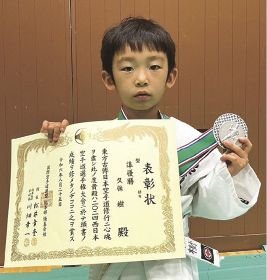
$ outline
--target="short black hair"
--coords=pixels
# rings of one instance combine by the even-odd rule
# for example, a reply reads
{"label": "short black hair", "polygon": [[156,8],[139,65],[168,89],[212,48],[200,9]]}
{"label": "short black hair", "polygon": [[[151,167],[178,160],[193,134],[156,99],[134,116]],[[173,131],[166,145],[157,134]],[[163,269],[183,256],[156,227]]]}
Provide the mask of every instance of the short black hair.
{"label": "short black hair", "polygon": [[102,40],[101,56],[102,64],[102,69],[106,71],[110,74],[113,80],[112,66],[113,58],[116,53],[124,50],[126,46],[130,47],[132,51],[137,51],[141,52],[144,47],[148,48],[149,50],[160,51],[166,54],[168,61],[168,74],[176,67],[175,58],[175,44],[170,35],[164,28],[154,21],[150,19],[146,19],[142,17],[130,17],[122,20],[121,23],[108,29],[105,33]]}

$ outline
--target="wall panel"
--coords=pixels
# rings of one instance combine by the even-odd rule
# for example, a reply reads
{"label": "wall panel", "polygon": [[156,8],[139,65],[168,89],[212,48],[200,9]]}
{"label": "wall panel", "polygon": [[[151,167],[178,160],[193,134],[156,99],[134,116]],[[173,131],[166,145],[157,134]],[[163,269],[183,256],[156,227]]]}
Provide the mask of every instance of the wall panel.
{"label": "wall panel", "polygon": [[[172,36],[173,40],[177,43],[178,43],[179,33],[179,22],[178,18],[179,12],[179,1],[173,0],[166,0],[165,3],[164,12],[165,10],[165,20],[164,25],[165,27]],[[177,94],[179,86],[179,73],[178,71],[178,76],[175,84],[172,89],[167,90],[162,102],[163,109],[161,110],[168,112],[168,114],[174,116],[178,116],[179,99]],[[178,47],[176,50],[176,65],[180,64],[179,63],[179,58]]]}
{"label": "wall panel", "polygon": [[[105,19],[105,26],[112,26],[120,22],[121,18],[120,12],[121,10],[121,1],[119,0],[110,1],[106,0],[105,3],[104,17]],[[116,116],[121,103],[119,99],[117,94],[113,92],[107,92],[107,96],[106,115],[106,119],[114,119]]]}
{"label": "wall panel", "polygon": [[[92,62],[91,33],[87,30],[91,31],[92,22],[91,15],[91,3],[88,1],[77,1],[77,3],[71,2],[71,23],[72,27],[71,32],[71,36],[72,42],[75,42],[75,44],[72,43],[72,50],[71,54],[72,64],[73,86],[74,122],[80,122],[85,121],[88,119],[93,119],[94,113],[93,108],[92,95]],[[91,93],[89,96],[89,92]]]}
{"label": "wall panel", "polygon": [[[261,0],[260,3],[260,63],[260,75],[259,79],[260,85],[259,84],[260,89],[259,104],[259,132],[258,136],[259,142],[258,141],[259,155],[258,160],[259,168],[258,173],[264,185],[266,181],[266,43],[266,0]],[[259,202],[261,206],[259,209],[257,218],[258,220],[258,232],[266,232],[266,187],[262,187],[260,195]]]}
{"label": "wall panel", "polygon": [[205,127],[211,127],[214,121],[217,117],[219,113],[218,110],[218,105],[216,100],[217,94],[219,87],[219,0],[206,0],[205,7],[205,67],[204,75],[205,91],[205,109]]}
{"label": "wall panel", "polygon": [[8,176],[9,168],[8,164],[9,162],[8,145],[7,141],[6,108],[6,99],[4,93],[6,89],[5,78],[5,65],[4,39],[4,11],[3,0],[1,0],[0,3],[0,151],[1,155],[0,168],[0,185],[1,189],[0,202],[0,212],[1,210],[0,221],[0,264],[3,263],[5,243],[6,229],[7,213],[8,209],[9,187],[9,174]]}
{"label": "wall panel", "polygon": [[135,16],[137,16],[150,17],[150,2],[153,2],[149,0],[135,0],[134,13]]}
{"label": "wall panel", "polygon": [[[91,1],[91,11],[93,11],[90,18],[91,22],[91,55],[92,63],[91,61],[92,84],[91,91],[92,92],[88,91],[89,95],[88,95],[94,107],[94,118],[98,120],[106,118],[106,107],[107,97],[105,93],[105,90],[102,83],[101,76],[100,52],[102,36],[104,31],[107,27],[105,25],[105,19],[103,15],[105,8],[105,0],[101,0],[99,1]],[[79,17],[79,15],[76,16]]]}
{"label": "wall panel", "polygon": [[[1,214],[0,218],[1,224],[1,236],[4,236],[0,240],[0,248],[1,252],[4,252],[6,228],[8,199],[9,197],[9,182],[10,174],[9,176],[10,156],[9,157],[10,149],[10,139],[13,137],[19,137],[22,133],[22,117],[21,115],[22,111],[20,89],[21,82],[20,75],[20,65],[16,62],[20,60],[20,53],[18,47],[20,43],[19,38],[19,7],[17,1],[4,2],[2,4],[2,9],[3,37],[1,47],[3,47],[3,58],[2,62],[3,67],[1,72],[3,72],[3,87],[1,92],[2,97],[0,101],[4,101],[5,110],[4,111],[5,116],[1,128],[1,132],[4,130],[3,136],[0,137],[3,139],[4,145],[0,147],[0,153],[6,157],[3,161],[5,165],[4,170],[7,172],[1,176],[1,187],[4,195],[1,195]],[[1,262],[3,261],[3,253],[1,253]]]}
{"label": "wall panel", "polygon": [[120,10],[121,19],[126,18],[132,16],[134,16],[135,10],[135,0],[124,0],[126,1],[121,1]]}
{"label": "wall panel", "polygon": [[[258,144],[253,146],[253,151],[250,158],[254,168],[257,173],[259,169],[258,161],[259,153],[258,137],[259,133],[259,117],[260,73],[260,48],[259,44],[260,40],[260,33],[259,26],[260,18],[259,1],[253,1],[249,0],[247,1],[246,42],[246,83],[245,81],[246,89],[245,93],[246,99],[246,121],[249,128],[250,137],[252,142]],[[248,234],[255,232],[255,228],[259,229],[258,228],[258,220],[254,218],[258,215],[260,205],[258,203],[245,217],[245,233]]]}

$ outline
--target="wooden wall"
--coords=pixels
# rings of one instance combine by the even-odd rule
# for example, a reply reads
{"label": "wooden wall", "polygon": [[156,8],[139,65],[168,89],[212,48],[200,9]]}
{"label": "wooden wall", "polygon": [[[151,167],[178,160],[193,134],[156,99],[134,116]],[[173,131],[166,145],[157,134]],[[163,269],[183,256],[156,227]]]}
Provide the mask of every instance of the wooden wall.
{"label": "wooden wall", "polygon": [[128,16],[138,15],[155,19],[170,32],[177,45],[177,64],[179,71],[178,81],[173,89],[167,92],[162,103],[162,111],[189,123],[199,129],[210,128],[217,117],[226,112],[233,112],[244,118],[249,128],[249,136],[254,145],[251,155],[251,164],[259,176],[263,184],[257,205],[245,215],[234,220],[221,222],[194,218],[190,225],[192,236],[223,251],[255,249],[266,243],[266,213],[265,156],[266,152],[265,87],[265,38],[266,2],[263,0],[35,0],[0,0],[0,155],[0,185],[1,189],[0,202],[0,264],[3,263],[8,205],[10,170],[10,139],[38,132],[44,119],[59,120],[66,118],[73,122],[109,119],[114,118],[120,106],[118,97],[105,91],[101,81],[100,49],[102,34],[107,27]]}

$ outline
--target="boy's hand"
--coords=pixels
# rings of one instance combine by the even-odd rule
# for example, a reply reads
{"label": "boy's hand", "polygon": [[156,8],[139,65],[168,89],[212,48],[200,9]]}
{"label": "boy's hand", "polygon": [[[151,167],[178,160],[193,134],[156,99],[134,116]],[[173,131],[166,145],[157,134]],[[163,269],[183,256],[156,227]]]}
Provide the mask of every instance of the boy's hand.
{"label": "boy's hand", "polygon": [[46,120],[43,121],[42,126],[40,132],[49,134],[48,135],[48,138],[49,142],[57,142],[59,138],[60,134],[64,132],[66,128],[69,124],[68,120],[65,119],[61,122],[50,122]]}
{"label": "boy's hand", "polygon": [[227,163],[228,169],[231,175],[233,176],[240,172],[242,169],[246,167],[249,162],[249,160],[248,155],[252,148],[252,144],[248,138],[242,138],[244,137],[240,138],[239,137],[239,142],[242,143],[242,147],[240,147],[228,141],[224,141],[223,144],[228,150],[229,148],[229,152],[224,153],[221,158],[221,160]]}

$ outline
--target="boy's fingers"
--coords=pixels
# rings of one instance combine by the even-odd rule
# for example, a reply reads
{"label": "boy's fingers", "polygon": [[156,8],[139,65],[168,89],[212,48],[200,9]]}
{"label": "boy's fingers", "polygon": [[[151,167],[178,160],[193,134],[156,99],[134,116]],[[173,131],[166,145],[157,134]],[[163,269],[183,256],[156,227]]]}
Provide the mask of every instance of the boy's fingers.
{"label": "boy's fingers", "polygon": [[61,132],[64,132],[66,128],[69,124],[68,120],[65,119],[61,122],[50,122],[46,120],[44,121],[43,122],[42,126],[40,131],[48,134],[48,139],[50,142],[55,141],[53,142],[57,142],[59,138]]}
{"label": "boy's fingers", "polygon": [[48,135],[48,139],[51,143],[53,139],[53,131],[51,128],[49,131],[48,129],[47,135],[48,133],[47,137]]}
{"label": "boy's fingers", "polygon": [[68,120],[64,119],[61,124],[60,129],[61,132],[64,132],[66,128],[69,124]]}
{"label": "boy's fingers", "polygon": [[53,132],[53,141],[56,142],[59,138],[60,133],[61,133],[60,129],[60,125],[56,125]]}
{"label": "boy's fingers", "polygon": [[223,145],[232,152],[239,156],[239,157],[243,158],[247,156],[247,152],[245,152],[242,148],[231,142],[226,140],[226,141],[223,142]]}
{"label": "boy's fingers", "polygon": [[222,161],[226,161],[233,162],[238,159],[238,155],[234,153],[226,153],[222,155],[221,158]]}
{"label": "boy's fingers", "polygon": [[240,137],[239,140],[240,143],[242,143],[242,149],[247,153],[249,153],[252,149],[252,144],[250,140],[248,138],[244,137]]}
{"label": "boy's fingers", "polygon": [[242,158],[238,156],[238,155],[233,152],[231,153],[227,153],[222,155],[221,160],[226,163],[229,171],[232,176],[236,175],[239,171],[243,169],[249,162],[248,158]]}
{"label": "boy's fingers", "polygon": [[248,138],[244,137],[240,137],[238,140],[242,145],[242,147],[240,147],[233,143],[229,141],[224,141],[223,143],[225,146],[227,148],[234,152],[242,158],[247,157],[250,152],[252,148],[252,144],[250,140]]}
{"label": "boy's fingers", "polygon": [[49,122],[47,132],[48,134],[48,138],[51,143],[54,139],[54,136],[56,136],[59,130],[60,124],[61,123]]}
{"label": "boy's fingers", "polygon": [[44,120],[42,124],[42,126],[40,132],[45,133],[47,132],[49,122],[46,120]]}

